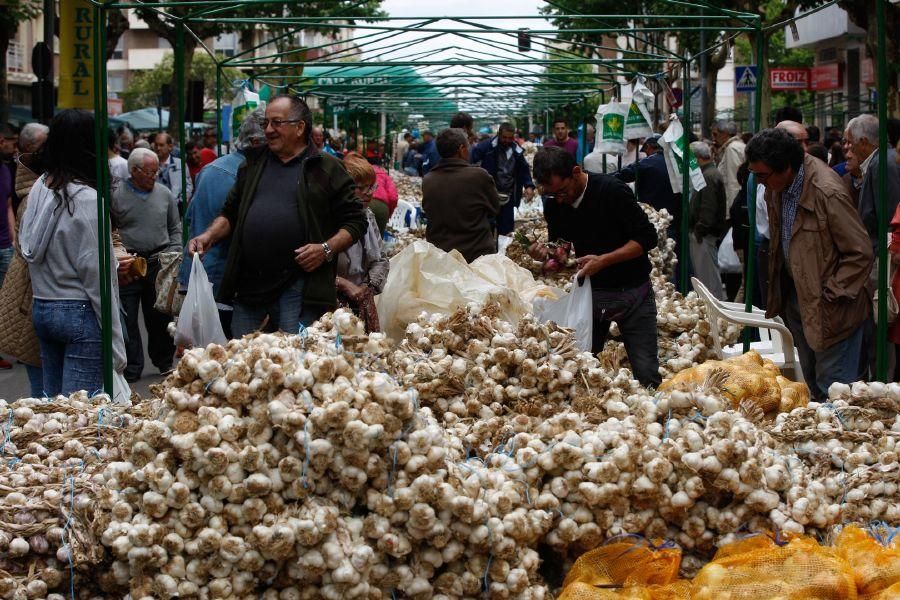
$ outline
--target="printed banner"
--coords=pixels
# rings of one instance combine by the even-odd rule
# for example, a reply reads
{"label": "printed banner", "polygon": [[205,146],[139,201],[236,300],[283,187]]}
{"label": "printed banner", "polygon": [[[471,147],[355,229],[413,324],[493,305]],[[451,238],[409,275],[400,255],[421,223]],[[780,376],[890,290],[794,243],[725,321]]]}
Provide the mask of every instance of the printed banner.
{"label": "printed banner", "polygon": [[58,105],[62,108],[94,109],[93,27],[93,8],[88,0],[60,0],[60,56]]}

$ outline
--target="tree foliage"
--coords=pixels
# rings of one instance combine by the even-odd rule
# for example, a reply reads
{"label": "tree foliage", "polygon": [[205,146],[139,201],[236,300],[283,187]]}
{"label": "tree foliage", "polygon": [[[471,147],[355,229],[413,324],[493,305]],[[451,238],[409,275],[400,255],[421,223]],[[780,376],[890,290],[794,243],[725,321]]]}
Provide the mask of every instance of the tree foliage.
{"label": "tree foliage", "polygon": [[[174,70],[174,57],[171,52],[167,52],[160,63],[151,69],[138,72],[131,79],[128,86],[120,95],[124,101],[124,111],[130,111],[147,107],[155,107],[162,85],[171,82]],[[192,78],[204,80],[204,95],[206,99],[214,98],[216,93],[216,63],[203,51],[198,51],[192,62]],[[237,69],[226,67],[223,71],[223,85],[228,85],[232,81],[244,78],[243,74]],[[222,90],[223,98],[230,100],[230,87]]]}

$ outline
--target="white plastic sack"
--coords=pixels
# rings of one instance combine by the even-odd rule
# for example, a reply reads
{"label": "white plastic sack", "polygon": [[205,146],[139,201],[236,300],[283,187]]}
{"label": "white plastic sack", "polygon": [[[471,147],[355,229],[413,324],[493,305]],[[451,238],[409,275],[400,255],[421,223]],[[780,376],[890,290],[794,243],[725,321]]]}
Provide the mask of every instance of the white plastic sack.
{"label": "white plastic sack", "polygon": [[654,133],[648,107],[654,100],[654,95],[644,83],[644,78],[640,76],[635,80],[632,94],[632,98],[626,120],[624,132],[625,139],[629,140],[647,137]]}
{"label": "white plastic sack", "polygon": [[182,306],[176,326],[175,344],[187,347],[204,347],[210,343],[225,344],[227,340],[224,335],[212,289],[212,285],[209,281],[201,260],[199,254],[194,254],[187,293]]}
{"label": "white plastic sack", "polygon": [[112,400],[114,404],[131,406],[131,390],[129,385],[123,374],[115,371],[113,373],[113,389]]}
{"label": "white plastic sack", "polygon": [[534,314],[542,322],[554,321],[559,326],[574,329],[577,345],[584,351],[591,351],[592,341],[593,306],[590,278],[586,277],[583,284],[579,285],[577,281],[573,282],[572,290],[557,300],[539,297],[533,301]]}
{"label": "white plastic sack", "polygon": [[[507,257],[496,254],[481,257],[469,265],[458,251],[445,252],[425,241],[420,240],[409,245],[391,259],[388,279],[381,294],[376,297],[376,304],[383,332],[395,340],[402,339],[408,324],[414,322],[422,312],[448,314],[471,303],[497,302],[503,319],[514,323],[531,311],[531,301],[527,295],[553,294],[552,288],[538,284],[527,270],[517,266]],[[526,288],[520,293],[517,288]]]}
{"label": "white plastic sack", "polygon": [[686,142],[684,129],[677,116],[673,114],[670,118],[670,123],[659,141],[664,155],[671,184],[674,193],[682,193],[683,158],[686,152],[688,159],[689,177],[691,188],[696,192],[706,187],[706,183],[698,163],[690,151],[689,146]]}
{"label": "white plastic sack", "polygon": [[738,274],[742,273],[742,266],[738,257],[734,249],[733,240],[732,229],[730,228],[719,247],[718,252],[718,264],[719,268],[722,273],[734,273]]}
{"label": "white plastic sack", "polygon": [[624,135],[626,118],[628,113],[628,106],[613,99],[610,103],[600,106],[596,114],[596,142],[594,152],[620,155],[625,153],[626,147]]}
{"label": "white plastic sack", "polygon": [[233,139],[238,139],[239,130],[247,115],[260,106],[260,98],[258,94],[250,90],[248,85],[245,81],[241,85],[232,101],[232,131]]}

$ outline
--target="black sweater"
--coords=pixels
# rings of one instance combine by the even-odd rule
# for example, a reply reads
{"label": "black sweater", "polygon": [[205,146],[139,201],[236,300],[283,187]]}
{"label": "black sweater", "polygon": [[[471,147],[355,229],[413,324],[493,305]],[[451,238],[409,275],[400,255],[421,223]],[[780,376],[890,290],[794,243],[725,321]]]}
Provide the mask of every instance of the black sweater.
{"label": "black sweater", "polygon": [[577,256],[605,254],[619,249],[629,241],[635,241],[642,246],[644,253],[633,259],[607,267],[590,278],[594,289],[626,289],[640,286],[648,281],[651,268],[647,252],[658,245],[658,237],[655,229],[637,202],[631,189],[613,176],[601,174],[589,174],[588,184],[583,198],[577,209],[569,205],[558,204],[554,201],[544,203],[544,211],[550,240],[564,240],[572,242]]}

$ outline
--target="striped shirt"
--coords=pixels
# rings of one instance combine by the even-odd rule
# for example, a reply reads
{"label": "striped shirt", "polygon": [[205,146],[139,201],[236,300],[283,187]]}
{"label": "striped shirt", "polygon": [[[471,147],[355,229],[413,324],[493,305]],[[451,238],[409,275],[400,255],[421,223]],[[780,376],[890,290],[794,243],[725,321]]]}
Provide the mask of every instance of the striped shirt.
{"label": "striped shirt", "polygon": [[805,170],[802,163],[791,185],[786,189],[782,195],[782,213],[781,236],[781,243],[786,261],[789,254],[789,245],[799,202],[803,186]]}

